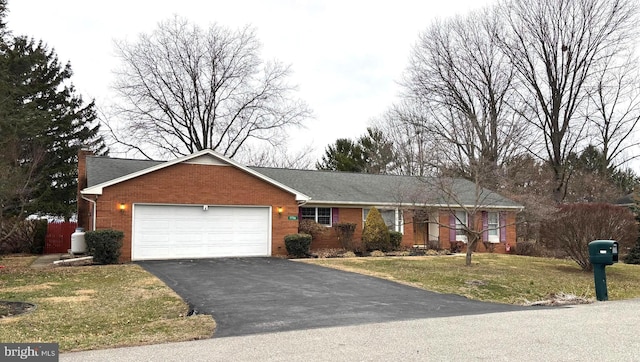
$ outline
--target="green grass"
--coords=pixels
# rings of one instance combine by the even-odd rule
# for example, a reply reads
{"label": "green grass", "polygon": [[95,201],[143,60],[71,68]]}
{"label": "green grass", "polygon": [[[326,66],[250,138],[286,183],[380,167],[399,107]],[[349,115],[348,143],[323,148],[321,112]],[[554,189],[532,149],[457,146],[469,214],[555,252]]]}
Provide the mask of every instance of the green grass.
{"label": "green grass", "polygon": [[134,264],[120,265],[73,267],[61,267],[35,270],[28,267],[36,257],[4,257],[0,261],[0,294],[0,300],[11,301],[23,301],[36,304],[37,309],[31,313],[0,319],[0,342],[58,342],[61,351],[82,350],[210,338],[216,325],[211,316],[201,315],[186,317],[189,308],[182,299],[158,279]]}
{"label": "green grass", "polygon": [[[424,257],[413,257],[304,259],[305,262],[371,275],[406,283],[431,291],[463,295],[471,299],[514,304],[520,304],[547,299],[551,294],[566,293],[587,298],[595,298],[593,272],[583,272],[574,261],[555,259],[493,254],[474,254],[472,266],[466,268],[463,255]],[[640,297],[640,266],[619,263],[606,267],[609,300],[618,300]]]}

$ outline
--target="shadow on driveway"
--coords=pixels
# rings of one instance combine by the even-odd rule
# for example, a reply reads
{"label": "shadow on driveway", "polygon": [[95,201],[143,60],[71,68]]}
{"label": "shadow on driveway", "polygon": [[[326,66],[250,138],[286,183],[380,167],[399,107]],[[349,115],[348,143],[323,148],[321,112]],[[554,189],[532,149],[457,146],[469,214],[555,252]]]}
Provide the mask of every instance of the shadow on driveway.
{"label": "shadow on driveway", "polygon": [[260,333],[416,319],[524,310],[528,308],[511,305],[473,301],[460,296],[435,293],[373,277],[278,258],[226,258],[212,259],[157,261],[138,262],[142,267],[162,280],[200,314],[212,314],[217,324],[215,337],[237,336]]}

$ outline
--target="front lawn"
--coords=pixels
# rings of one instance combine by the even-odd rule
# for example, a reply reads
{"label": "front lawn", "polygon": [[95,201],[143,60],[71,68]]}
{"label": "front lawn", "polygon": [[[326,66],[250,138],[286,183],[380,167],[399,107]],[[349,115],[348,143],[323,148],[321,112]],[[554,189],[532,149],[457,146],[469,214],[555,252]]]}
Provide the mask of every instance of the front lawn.
{"label": "front lawn", "polygon": [[[548,299],[550,295],[562,293],[595,299],[594,278],[592,272],[583,272],[574,261],[555,259],[493,254],[474,254],[472,267],[464,266],[464,255],[415,257],[355,258],[300,259],[305,262],[386,278],[436,292],[462,295],[472,299],[513,304],[521,304]],[[640,298],[640,266],[621,263],[606,267],[609,300]]]}
{"label": "front lawn", "polygon": [[179,296],[158,279],[135,264],[79,267],[60,267],[37,270],[29,268],[35,257],[0,257],[0,301],[22,301],[36,304],[36,310],[26,314],[0,319],[0,342],[58,342],[61,351],[83,350],[209,338],[213,334],[215,323],[210,315],[186,316],[188,307]]}

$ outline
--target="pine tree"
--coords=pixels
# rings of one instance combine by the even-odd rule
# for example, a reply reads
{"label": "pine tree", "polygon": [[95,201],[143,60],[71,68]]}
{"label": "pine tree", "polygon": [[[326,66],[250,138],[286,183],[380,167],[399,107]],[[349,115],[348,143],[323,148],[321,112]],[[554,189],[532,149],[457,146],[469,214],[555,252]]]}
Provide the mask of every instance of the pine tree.
{"label": "pine tree", "polygon": [[342,138],[336,140],[335,144],[327,146],[325,153],[322,157],[322,161],[316,163],[316,168],[319,170],[327,170],[353,172],[364,172],[366,165],[361,145],[349,139]]}
{"label": "pine tree", "polygon": [[635,245],[630,251],[628,255],[627,255],[625,259],[625,263],[630,264],[640,264],[640,237],[639,237]]}
{"label": "pine tree", "polygon": [[316,168],[320,170],[327,170],[342,171],[362,173],[385,174],[389,173],[393,170],[395,157],[393,150],[393,144],[384,136],[383,132],[375,128],[367,128],[367,133],[356,140],[341,138],[336,140],[335,144],[327,146],[320,162],[316,162]]}
{"label": "pine tree", "polygon": [[[35,213],[53,215],[69,218],[75,211],[77,168],[77,150],[83,146],[89,146],[99,153],[107,152],[99,133],[93,102],[85,105],[81,97],[75,94],[75,88],[68,83],[72,73],[70,64],[61,65],[54,50],[49,50],[44,44],[23,36],[12,37],[2,30],[5,35],[0,43],[0,147],[3,151],[2,164],[4,176],[16,172],[22,175],[19,181],[23,193],[3,206],[2,213],[15,215]],[[0,0],[0,17],[5,10],[6,1]]]}

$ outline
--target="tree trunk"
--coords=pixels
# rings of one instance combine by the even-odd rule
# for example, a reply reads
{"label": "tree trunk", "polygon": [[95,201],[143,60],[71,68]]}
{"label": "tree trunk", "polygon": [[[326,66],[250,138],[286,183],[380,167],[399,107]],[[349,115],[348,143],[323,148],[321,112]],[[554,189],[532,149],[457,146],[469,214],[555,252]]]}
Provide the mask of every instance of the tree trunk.
{"label": "tree trunk", "polygon": [[472,237],[474,238],[468,238],[471,240],[468,240],[466,253],[465,264],[467,266],[471,266],[472,256],[472,254],[478,240],[476,237]]}

